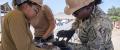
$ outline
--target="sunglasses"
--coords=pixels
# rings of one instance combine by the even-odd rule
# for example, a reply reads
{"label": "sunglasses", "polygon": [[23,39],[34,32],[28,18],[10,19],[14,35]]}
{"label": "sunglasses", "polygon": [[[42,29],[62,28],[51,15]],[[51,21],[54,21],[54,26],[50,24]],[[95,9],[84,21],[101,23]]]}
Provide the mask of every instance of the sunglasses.
{"label": "sunglasses", "polygon": [[78,15],[81,11],[86,9],[86,10],[94,8],[92,6],[88,5],[86,6],[85,6],[79,9],[72,13],[74,14],[71,15],[75,16]]}

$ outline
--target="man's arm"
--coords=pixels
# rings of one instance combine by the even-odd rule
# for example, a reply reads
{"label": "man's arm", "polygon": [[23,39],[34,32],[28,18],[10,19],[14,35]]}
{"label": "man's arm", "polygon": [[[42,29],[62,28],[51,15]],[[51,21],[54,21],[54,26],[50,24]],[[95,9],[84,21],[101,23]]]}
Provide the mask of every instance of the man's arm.
{"label": "man's arm", "polygon": [[45,39],[49,37],[52,33],[55,27],[55,20],[52,12],[50,8],[46,5],[44,5],[44,12],[48,20],[49,24],[49,28],[48,29],[43,37]]}
{"label": "man's arm", "polygon": [[112,49],[113,48],[111,40],[112,26],[111,20],[110,22],[107,18],[103,18],[101,21],[101,19],[97,21],[99,22],[93,25],[95,26],[91,27],[90,28],[88,31],[88,35],[89,39],[87,44],[88,44],[89,47],[90,45],[90,50],[95,50],[104,49],[103,45],[104,46],[105,44],[106,48],[106,49],[110,49],[111,48]]}
{"label": "man's arm", "polygon": [[23,20],[23,16],[19,16],[17,17],[16,15],[15,17],[11,17],[9,20],[9,27],[12,38],[13,41],[17,49],[18,50],[29,50],[30,42],[32,38],[30,40],[30,36],[27,34],[31,34],[30,33],[28,30],[28,28],[26,24],[24,18]]}
{"label": "man's arm", "polygon": [[73,24],[72,23],[72,28],[69,30],[60,30],[57,34],[58,37],[66,37],[68,42],[74,34],[77,28],[79,28],[79,20],[77,18]]}

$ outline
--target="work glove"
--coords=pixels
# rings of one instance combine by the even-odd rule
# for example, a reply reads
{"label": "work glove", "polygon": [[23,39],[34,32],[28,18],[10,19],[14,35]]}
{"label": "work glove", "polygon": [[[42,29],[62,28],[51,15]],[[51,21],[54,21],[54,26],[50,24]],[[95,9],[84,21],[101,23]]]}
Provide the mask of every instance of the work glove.
{"label": "work glove", "polygon": [[66,47],[67,45],[66,41],[62,40],[60,41],[55,41],[54,40],[53,45],[60,47]]}
{"label": "work glove", "polygon": [[59,37],[64,37],[62,38],[66,37],[68,39],[65,41],[69,41],[75,32],[75,30],[62,30],[58,32],[57,35]]}
{"label": "work glove", "polygon": [[36,47],[43,48],[44,48],[48,45],[46,43],[47,41],[48,40],[41,38],[43,37],[35,37],[34,39],[34,43]]}
{"label": "work glove", "polygon": [[69,47],[67,42],[64,40],[60,40],[62,41],[54,41],[53,44],[54,45],[59,47],[60,49],[61,50],[72,50],[71,47]]}

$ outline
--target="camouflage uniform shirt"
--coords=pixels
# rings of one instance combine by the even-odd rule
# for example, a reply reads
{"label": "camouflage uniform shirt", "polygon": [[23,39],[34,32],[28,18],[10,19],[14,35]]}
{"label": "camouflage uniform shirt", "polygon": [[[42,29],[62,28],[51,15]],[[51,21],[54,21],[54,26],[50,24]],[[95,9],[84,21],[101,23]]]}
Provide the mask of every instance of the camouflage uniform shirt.
{"label": "camouflage uniform shirt", "polygon": [[113,27],[112,28],[112,23],[108,16],[98,7],[96,7],[98,6],[94,7],[93,11],[90,16],[90,17],[84,20],[75,19],[77,20],[73,23],[72,28],[73,29],[79,30],[78,31],[78,33],[77,33],[79,37],[79,39],[80,39],[82,43],[82,47],[75,49],[76,50],[114,50],[113,47],[111,39],[111,35]]}

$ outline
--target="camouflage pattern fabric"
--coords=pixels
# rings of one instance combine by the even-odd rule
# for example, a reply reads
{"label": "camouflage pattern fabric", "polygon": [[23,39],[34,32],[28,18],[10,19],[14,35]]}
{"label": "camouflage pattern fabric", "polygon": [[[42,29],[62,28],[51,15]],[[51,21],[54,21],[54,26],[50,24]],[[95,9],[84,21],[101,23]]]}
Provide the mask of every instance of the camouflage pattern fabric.
{"label": "camouflage pattern fabric", "polygon": [[73,23],[72,28],[73,29],[79,30],[78,31],[78,33],[77,33],[79,37],[80,41],[81,39],[82,45],[83,46],[77,47],[77,46],[73,49],[76,50],[114,50],[113,45],[111,40],[112,30],[113,29],[111,20],[109,18],[98,6],[95,6],[92,13],[91,13],[90,17],[84,20],[75,19],[77,20]]}

